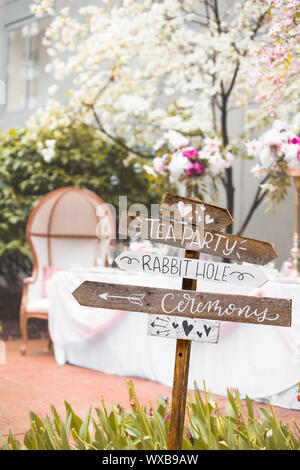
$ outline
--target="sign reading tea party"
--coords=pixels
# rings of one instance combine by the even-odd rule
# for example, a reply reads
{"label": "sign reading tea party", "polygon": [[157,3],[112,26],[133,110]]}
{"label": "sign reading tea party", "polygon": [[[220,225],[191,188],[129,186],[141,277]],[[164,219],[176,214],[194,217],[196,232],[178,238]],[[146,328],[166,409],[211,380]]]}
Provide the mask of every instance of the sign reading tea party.
{"label": "sign reading tea party", "polygon": [[148,239],[154,242],[169,245],[188,250],[199,251],[215,256],[262,265],[264,265],[275,259],[278,255],[272,243],[247,238],[221,232],[218,232],[205,229],[203,235],[198,227],[185,224],[178,221],[169,221],[159,218],[154,218],[141,215],[132,217],[125,213],[122,216],[122,234],[125,234],[124,227],[124,219],[127,218],[127,223],[126,232],[129,237],[140,239]]}
{"label": "sign reading tea party", "polygon": [[[202,201],[179,197],[167,192],[158,217],[150,217],[143,213],[135,214],[123,212],[120,219],[119,234],[138,239],[147,239],[156,242],[185,249],[185,257],[156,255],[149,253],[125,251],[117,257],[116,262],[121,269],[142,273],[150,273],[182,278],[182,290],[85,281],[72,293],[79,304],[91,307],[148,313],[148,334],[163,338],[177,338],[172,397],[172,408],[168,440],[168,450],[181,449],[184,424],[191,341],[218,343],[220,321],[225,321],[287,327],[291,326],[291,300],[241,295],[222,294],[218,292],[218,285],[230,284],[258,287],[267,281],[265,274],[258,265],[264,265],[279,256],[271,243],[220,232],[234,221],[226,209],[207,204]],[[200,252],[240,262],[252,263],[249,265],[224,263],[199,259]],[[216,286],[216,293],[209,293],[196,290],[197,281],[214,282]]]}

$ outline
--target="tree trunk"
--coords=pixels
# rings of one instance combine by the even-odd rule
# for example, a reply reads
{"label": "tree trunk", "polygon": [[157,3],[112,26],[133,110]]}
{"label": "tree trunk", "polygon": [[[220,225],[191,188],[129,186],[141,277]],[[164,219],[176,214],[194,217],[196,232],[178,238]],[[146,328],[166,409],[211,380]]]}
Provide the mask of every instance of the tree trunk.
{"label": "tree trunk", "polygon": [[[226,188],[227,208],[234,219],[234,196],[233,175],[233,171],[232,167],[227,169],[226,170]],[[223,91],[222,99],[221,118],[222,142],[224,147],[228,147],[227,146],[229,142],[227,116],[228,118],[227,101],[227,97]],[[226,228],[227,233],[232,233],[233,228],[232,224]]]}

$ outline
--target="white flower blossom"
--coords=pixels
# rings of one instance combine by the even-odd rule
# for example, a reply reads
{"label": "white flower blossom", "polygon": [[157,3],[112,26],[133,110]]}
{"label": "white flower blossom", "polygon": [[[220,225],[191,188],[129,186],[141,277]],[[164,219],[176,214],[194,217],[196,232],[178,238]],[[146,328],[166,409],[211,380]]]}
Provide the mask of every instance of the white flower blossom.
{"label": "white flower blossom", "polygon": [[266,190],[272,192],[276,191],[276,187],[270,183],[265,183],[267,184],[261,184],[260,187],[261,188],[265,191]]}
{"label": "white flower blossom", "polygon": [[48,90],[48,95],[51,96],[55,95],[56,94],[58,90],[58,86],[55,84],[51,86],[50,86]]}
{"label": "white flower blossom", "polygon": [[257,164],[253,166],[250,171],[256,178],[259,178],[265,175],[266,173],[266,171],[264,167],[258,164]]}
{"label": "white flower blossom", "polygon": [[169,130],[164,136],[167,141],[172,145],[175,150],[176,150],[180,148],[185,147],[189,144],[189,140],[185,137],[183,136],[179,133],[173,130]]}
{"label": "white flower blossom", "polygon": [[183,157],[181,152],[176,152],[173,156],[168,166],[169,172],[170,170],[171,180],[176,181],[180,180],[179,179],[187,168],[188,168],[189,164],[189,160],[185,157]]}
{"label": "white flower blossom", "polygon": [[267,168],[271,166],[274,161],[274,157],[272,152],[269,146],[264,146],[259,153],[258,157],[260,162],[264,168]]}
{"label": "white flower blossom", "polygon": [[247,142],[246,143],[247,155],[251,157],[257,157],[262,147],[262,143],[259,140],[255,139],[254,140]]}

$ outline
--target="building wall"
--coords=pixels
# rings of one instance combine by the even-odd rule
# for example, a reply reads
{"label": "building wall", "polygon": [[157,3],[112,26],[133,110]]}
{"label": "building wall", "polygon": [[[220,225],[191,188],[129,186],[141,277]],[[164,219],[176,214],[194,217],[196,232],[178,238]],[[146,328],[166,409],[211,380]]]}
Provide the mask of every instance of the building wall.
{"label": "building wall", "polygon": [[[288,259],[291,246],[294,220],[294,193],[292,187],[288,192],[288,196],[278,209],[277,213],[266,212],[266,205],[261,205],[252,219],[244,234],[249,237],[273,242],[280,255],[276,263],[277,268],[281,266],[282,262]],[[7,54],[8,30],[31,17],[29,7],[33,0],[1,0],[0,10],[0,58],[1,70],[0,79],[6,81],[8,59]],[[253,199],[257,186],[257,181],[249,172],[251,162],[240,160],[235,163],[234,174],[234,181],[236,186],[235,203],[235,218],[234,231],[238,230]],[[0,129],[6,129],[12,127],[22,126],[34,109],[8,113],[3,105],[0,105]],[[243,121],[243,116],[239,113],[230,116],[231,134],[238,134],[242,131]],[[51,76],[45,73],[37,106],[45,105],[47,97],[47,90]],[[73,11],[77,11],[78,7],[88,3],[82,0],[73,0],[71,6]],[[67,4],[66,0],[56,0],[56,7],[58,11]],[[67,83],[62,82],[59,97],[64,97],[64,91],[67,87]],[[221,192],[220,205],[225,205],[224,196]]]}

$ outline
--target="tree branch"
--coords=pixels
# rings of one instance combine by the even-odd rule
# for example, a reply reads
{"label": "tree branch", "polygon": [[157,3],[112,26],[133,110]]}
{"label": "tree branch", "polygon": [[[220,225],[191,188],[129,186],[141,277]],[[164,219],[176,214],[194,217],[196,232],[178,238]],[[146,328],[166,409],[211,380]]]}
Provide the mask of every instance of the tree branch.
{"label": "tree branch", "polygon": [[213,7],[216,22],[218,27],[218,33],[220,34],[222,32],[220,19],[219,14],[218,5],[218,1],[216,0],[214,0],[214,9]]}
{"label": "tree branch", "polygon": [[110,132],[106,131],[102,124],[98,115],[95,110],[94,105],[84,105],[91,109],[92,112],[94,116],[96,122],[100,131],[110,139],[121,147],[125,150],[130,153],[132,153],[139,157],[152,159],[154,157],[151,155],[145,155],[142,153],[126,145],[123,141],[109,133]]}
{"label": "tree branch", "polygon": [[228,89],[225,93],[226,98],[228,99],[234,86],[238,73],[238,71],[240,66],[240,62],[237,62],[236,66],[231,83]]}
{"label": "tree branch", "polygon": [[266,176],[260,183],[257,190],[253,201],[251,206],[250,207],[247,215],[241,227],[237,233],[239,236],[243,233],[247,226],[253,214],[258,207],[260,205],[268,191],[268,190],[264,191],[261,195],[261,189],[262,191],[261,185],[265,183],[268,179],[270,175],[266,175]]}

